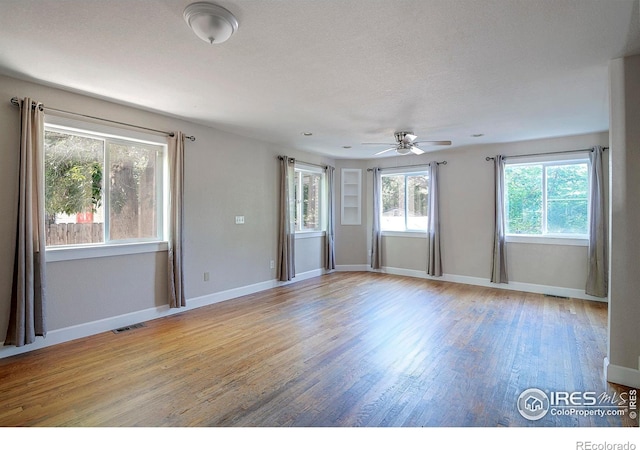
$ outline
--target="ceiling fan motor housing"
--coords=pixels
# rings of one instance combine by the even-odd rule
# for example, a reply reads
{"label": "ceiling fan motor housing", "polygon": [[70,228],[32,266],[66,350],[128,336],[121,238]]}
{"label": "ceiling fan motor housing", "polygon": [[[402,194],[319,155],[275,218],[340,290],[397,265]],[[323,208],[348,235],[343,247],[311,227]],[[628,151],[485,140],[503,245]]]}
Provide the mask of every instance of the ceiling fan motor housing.
{"label": "ceiling fan motor housing", "polygon": [[396,141],[399,144],[404,144],[409,143],[410,140],[407,139],[407,135],[412,135],[413,133],[405,131],[401,131],[403,132],[396,132],[394,133]]}

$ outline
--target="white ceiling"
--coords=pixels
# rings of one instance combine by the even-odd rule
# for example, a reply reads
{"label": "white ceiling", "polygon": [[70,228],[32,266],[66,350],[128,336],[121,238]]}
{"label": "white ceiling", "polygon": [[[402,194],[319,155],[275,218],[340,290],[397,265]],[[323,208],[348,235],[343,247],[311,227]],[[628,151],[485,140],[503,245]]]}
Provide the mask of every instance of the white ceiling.
{"label": "white ceiling", "polygon": [[234,13],[240,22],[238,31],[224,44],[210,45],[198,39],[186,25],[181,15],[190,0],[0,0],[0,73],[60,87],[156,111],[281,145],[344,158],[367,158],[386,147],[362,147],[361,142],[393,142],[393,131],[413,131],[420,139],[453,140],[453,147],[479,143],[493,143],[595,132],[608,130],[608,60],[640,53],[639,0],[241,0],[213,1]]}

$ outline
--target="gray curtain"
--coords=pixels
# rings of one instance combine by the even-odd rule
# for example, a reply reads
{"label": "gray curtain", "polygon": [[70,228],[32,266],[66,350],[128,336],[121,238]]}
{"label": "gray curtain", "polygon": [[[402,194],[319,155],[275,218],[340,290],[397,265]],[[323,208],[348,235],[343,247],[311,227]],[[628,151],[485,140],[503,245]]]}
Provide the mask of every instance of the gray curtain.
{"label": "gray curtain", "polygon": [[378,168],[373,168],[373,219],[372,234],[371,257],[371,269],[382,269],[382,250],[380,222],[381,206],[381,170]]}
{"label": "gray curtain", "polygon": [[602,147],[598,146],[593,148],[590,154],[590,175],[591,183],[590,212],[589,245],[588,253],[589,255],[589,262],[588,275],[585,292],[590,295],[601,297],[606,297],[608,294],[608,266],[607,243],[607,236],[604,201],[604,188],[602,162]]}
{"label": "gray curtain", "polygon": [[182,132],[178,132],[168,139],[169,185],[169,203],[168,258],[168,284],[169,304],[172,309],[186,306],[184,287],[183,260],[183,227],[184,217],[183,210],[184,188],[184,136]]}
{"label": "gray curtain", "polygon": [[295,206],[294,175],[295,160],[286,156],[279,157],[280,163],[280,182],[279,205],[280,210],[279,219],[278,258],[278,279],[281,281],[289,281],[295,277]]}
{"label": "gray curtain", "polygon": [[494,216],[495,214],[495,225],[492,263],[491,282],[496,283],[508,283],[506,254],[505,233],[504,198],[504,159],[502,155],[497,155],[494,159],[494,169],[495,187],[494,191],[495,207]]}
{"label": "gray curtain", "polygon": [[18,178],[18,202],[16,231],[16,240],[9,322],[4,345],[22,346],[33,343],[37,336],[46,336],[45,308],[46,304],[45,236],[44,177],[43,163],[44,159],[44,114],[42,105],[26,97],[21,104],[20,156]]}
{"label": "gray curtain", "polygon": [[430,170],[429,178],[428,201],[428,249],[427,272],[428,275],[440,277],[442,274],[442,267],[440,245],[439,203],[439,185],[438,176],[439,167],[438,163],[434,161],[429,164]]}
{"label": "gray curtain", "polygon": [[326,247],[325,251],[326,255],[325,270],[335,270],[335,228],[335,168],[329,165],[326,170],[327,198],[327,219],[326,242]]}

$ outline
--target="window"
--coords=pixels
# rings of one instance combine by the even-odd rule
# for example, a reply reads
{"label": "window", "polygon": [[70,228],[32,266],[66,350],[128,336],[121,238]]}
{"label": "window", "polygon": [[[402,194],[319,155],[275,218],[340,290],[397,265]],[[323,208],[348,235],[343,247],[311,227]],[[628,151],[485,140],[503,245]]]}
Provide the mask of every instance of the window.
{"label": "window", "polygon": [[295,172],[295,201],[296,205],[295,218],[296,232],[300,232],[323,231],[323,214],[324,200],[323,202],[325,176],[322,169],[309,166],[296,165]]}
{"label": "window", "polygon": [[428,171],[419,172],[386,174],[381,174],[381,195],[382,203],[380,224],[382,231],[426,231],[428,224],[427,218],[428,198]]}
{"label": "window", "polygon": [[587,238],[588,234],[589,210],[589,160],[578,160],[543,162],[516,164],[505,164],[505,218],[507,235],[518,235]]}
{"label": "window", "polygon": [[44,158],[45,180],[45,209],[47,224],[46,247],[158,241],[163,239],[164,204],[163,200],[164,157],[167,147],[163,144],[48,124],[45,127],[45,150]]}

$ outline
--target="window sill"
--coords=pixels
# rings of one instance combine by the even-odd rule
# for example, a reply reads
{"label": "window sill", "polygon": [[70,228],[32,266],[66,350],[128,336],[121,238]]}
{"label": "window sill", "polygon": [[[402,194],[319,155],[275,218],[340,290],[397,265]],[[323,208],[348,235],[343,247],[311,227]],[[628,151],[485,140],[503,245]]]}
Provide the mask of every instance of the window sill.
{"label": "window sill", "polygon": [[94,245],[50,248],[46,250],[46,262],[53,262],[115,256],[166,251],[168,250],[168,242],[149,242],[105,245]]}
{"label": "window sill", "polygon": [[419,231],[382,231],[381,233],[383,237],[400,237],[415,238],[419,238],[426,239],[427,235],[426,231],[423,232]]}
{"label": "window sill", "polygon": [[588,247],[590,241],[586,238],[561,237],[543,236],[518,236],[512,235],[510,236],[506,236],[506,243],[513,243],[536,244],[551,245],[578,246],[583,246]]}
{"label": "window sill", "polygon": [[298,239],[314,238],[321,237],[325,236],[325,231],[297,231],[299,232],[295,232],[295,238]]}

